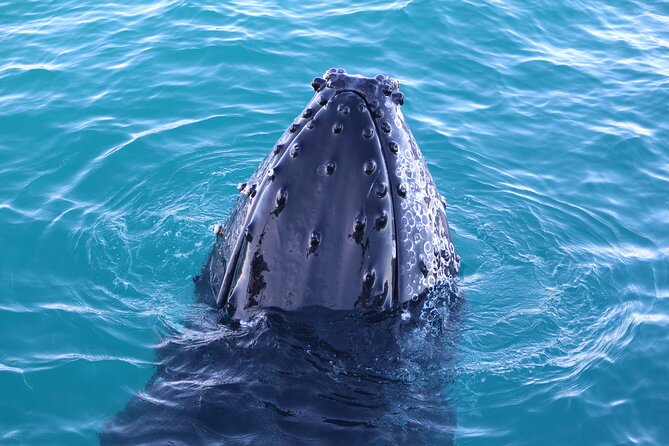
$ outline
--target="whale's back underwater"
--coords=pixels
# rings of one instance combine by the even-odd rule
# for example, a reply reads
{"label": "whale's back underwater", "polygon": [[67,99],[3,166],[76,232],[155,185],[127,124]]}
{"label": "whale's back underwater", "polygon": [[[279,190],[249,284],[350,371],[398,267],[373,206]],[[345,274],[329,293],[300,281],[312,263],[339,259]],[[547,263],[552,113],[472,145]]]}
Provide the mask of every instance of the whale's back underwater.
{"label": "whale's back underwater", "polygon": [[274,307],[290,310],[306,306],[321,306],[332,309],[388,309],[413,299],[456,275],[459,268],[459,259],[454,250],[444,209],[445,201],[438,192],[419,148],[404,120],[400,108],[404,100],[397,81],[380,75],[372,78],[349,75],[342,69],[331,69],[321,78],[314,79],[315,96],[285,133],[248,183],[241,185],[240,198],[225,225],[218,232],[218,240],[199,280],[199,288],[207,288],[231,317],[243,318],[258,308]]}

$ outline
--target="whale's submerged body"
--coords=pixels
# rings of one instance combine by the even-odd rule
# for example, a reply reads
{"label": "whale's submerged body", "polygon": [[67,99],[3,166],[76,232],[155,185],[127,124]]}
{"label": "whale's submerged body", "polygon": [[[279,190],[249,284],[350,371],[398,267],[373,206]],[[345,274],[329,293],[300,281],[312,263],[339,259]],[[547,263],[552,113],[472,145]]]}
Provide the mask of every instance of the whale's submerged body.
{"label": "whale's submerged body", "polygon": [[459,304],[452,281],[459,269],[459,256],[455,253],[444,210],[445,200],[439,195],[420,151],[399,110],[404,100],[396,80],[379,75],[375,79],[349,75],[343,69],[332,69],[312,82],[316,95],[282,137],[248,183],[240,185],[241,194],[225,225],[214,228],[218,237],[201,273],[194,279],[199,300],[216,304],[199,306],[186,318],[187,331],[167,338],[157,347],[157,371],[153,378],[99,434],[102,444],[451,444],[455,416],[443,394],[450,376],[449,369]]}
{"label": "whale's submerged body", "polygon": [[454,250],[444,209],[445,201],[438,192],[419,148],[400,111],[404,98],[397,81],[380,75],[374,78],[347,75],[343,69],[331,69],[321,78],[314,79],[315,96],[287,130],[250,181],[242,185],[240,198],[227,222],[219,231],[220,237],[200,279],[214,293],[218,305],[226,309],[229,315],[242,319],[258,308],[274,307],[290,310],[306,306],[322,306],[332,309],[390,309],[413,299],[456,275],[459,268],[459,257]]}

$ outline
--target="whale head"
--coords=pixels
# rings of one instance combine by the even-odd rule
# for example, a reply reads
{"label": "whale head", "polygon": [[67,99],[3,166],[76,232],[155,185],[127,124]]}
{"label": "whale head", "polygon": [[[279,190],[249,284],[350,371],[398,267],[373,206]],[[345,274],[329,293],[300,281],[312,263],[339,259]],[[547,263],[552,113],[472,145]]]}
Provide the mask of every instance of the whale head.
{"label": "whale head", "polygon": [[416,298],[430,289],[450,281],[459,271],[459,258],[452,244],[445,212],[445,200],[438,192],[420,150],[401,113],[404,97],[397,80],[381,75],[371,78],[348,74],[342,69],[333,68],[311,82],[316,94],[284,133],[251,179],[240,186],[240,198],[225,224],[217,230],[217,241],[204,272],[218,303],[231,316],[243,318],[259,308],[276,307],[288,310],[309,306],[322,306],[332,309],[389,309]]}

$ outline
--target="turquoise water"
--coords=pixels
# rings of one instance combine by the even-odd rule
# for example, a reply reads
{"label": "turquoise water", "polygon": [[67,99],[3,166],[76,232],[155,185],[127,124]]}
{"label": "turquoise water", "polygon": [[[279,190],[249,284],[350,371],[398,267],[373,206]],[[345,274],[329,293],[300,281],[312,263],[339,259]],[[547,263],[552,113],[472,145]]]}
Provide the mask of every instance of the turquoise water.
{"label": "turquoise water", "polygon": [[466,306],[445,392],[457,416],[456,445],[514,444],[661,445],[669,443],[669,11],[667,2],[540,1],[440,2],[429,1],[280,3],[181,1],[106,3],[63,1],[26,2],[0,1],[0,444],[92,444],[100,430],[147,382],[156,369],[155,350],[167,334],[182,331],[184,314],[193,310],[193,275],[198,272],[213,241],[211,226],[222,221],[236,198],[235,184],[245,181],[312,94],[309,81],[333,65],[367,75],[383,73],[400,79],[407,100],[403,110],[442,194],[446,195],[453,239],[461,257]]}

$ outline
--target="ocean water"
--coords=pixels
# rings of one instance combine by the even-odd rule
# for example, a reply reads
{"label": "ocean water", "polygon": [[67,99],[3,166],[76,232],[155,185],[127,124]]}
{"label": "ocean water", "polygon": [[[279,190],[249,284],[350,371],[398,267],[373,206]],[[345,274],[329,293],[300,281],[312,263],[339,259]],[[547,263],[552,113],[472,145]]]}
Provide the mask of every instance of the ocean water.
{"label": "ocean water", "polygon": [[[0,444],[95,444],[107,424],[143,389],[160,366],[188,367],[181,354],[211,335],[230,348],[211,358],[194,349],[200,367],[225,361],[228,366],[206,376],[223,380],[233,373],[238,390],[220,403],[230,409],[220,422],[258,431],[259,439],[231,431],[228,437],[200,436],[197,441],[259,442],[299,444],[319,444],[317,437],[299,437],[300,429],[336,426],[338,435],[372,432],[370,444],[382,444],[384,430],[405,443],[476,445],[669,445],[669,4],[662,1],[492,1],[228,2],[167,0],[154,2],[0,1]],[[295,336],[292,324],[270,323],[235,334],[213,324],[194,332],[188,318],[205,318],[212,310],[193,303],[193,282],[213,242],[211,227],[225,218],[237,195],[235,184],[245,181],[312,94],[310,80],[332,66],[371,76],[381,73],[400,79],[406,100],[403,111],[442,194],[446,196],[452,235],[462,260],[463,309],[438,329],[400,333],[402,360],[381,363],[397,380],[374,379],[373,396],[386,415],[363,424],[333,422],[312,405],[300,408],[300,388],[291,387],[293,408],[279,407],[287,395],[259,398],[260,391],[241,384],[266,378],[277,386],[295,385],[291,370],[310,376],[312,385],[347,386],[360,376],[340,371],[372,366],[349,355],[344,362],[334,349],[320,355]],[[234,407],[254,413],[229,419]],[[163,360],[175,348],[177,359]]]}

